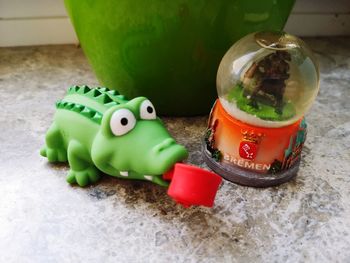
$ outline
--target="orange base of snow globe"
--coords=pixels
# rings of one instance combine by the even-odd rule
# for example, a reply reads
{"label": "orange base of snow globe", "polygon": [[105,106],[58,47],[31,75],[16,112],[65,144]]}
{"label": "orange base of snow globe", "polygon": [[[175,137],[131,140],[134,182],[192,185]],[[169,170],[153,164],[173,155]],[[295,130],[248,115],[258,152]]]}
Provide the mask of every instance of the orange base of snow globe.
{"label": "orange base of snow globe", "polygon": [[300,119],[296,123],[286,126],[278,128],[267,128],[255,126],[241,122],[228,114],[218,99],[215,103],[209,119],[208,126],[205,137],[203,141],[203,151],[205,159],[209,167],[226,179],[239,184],[260,187],[265,187],[277,185],[290,180],[296,175],[299,167],[302,149],[306,136],[306,124],[304,119]]}

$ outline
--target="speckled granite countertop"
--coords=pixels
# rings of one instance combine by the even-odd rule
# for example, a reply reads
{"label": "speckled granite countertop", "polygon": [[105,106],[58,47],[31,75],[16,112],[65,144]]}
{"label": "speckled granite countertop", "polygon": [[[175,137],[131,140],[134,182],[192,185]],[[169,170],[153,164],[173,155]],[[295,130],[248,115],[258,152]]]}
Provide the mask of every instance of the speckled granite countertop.
{"label": "speckled granite countertop", "polygon": [[[0,194],[0,262],[329,262],[350,262],[350,42],[350,38],[334,38],[318,39],[306,39],[316,53],[321,63],[321,90],[316,102],[308,115],[309,131],[300,172],[296,180],[278,187],[263,189],[248,188],[225,182],[218,193],[215,209],[197,208],[185,209],[174,204],[166,194],[166,190],[150,183],[134,182],[106,177],[97,185],[83,189],[69,186],[65,181],[67,166],[49,165],[45,159],[40,157],[38,152],[44,140],[44,133],[49,126],[54,112],[54,102],[63,96],[67,87],[72,84],[98,84],[80,49],[73,46],[57,46],[6,48],[0,48],[0,100],[2,107],[0,115]],[[166,118],[165,122],[173,135],[190,150],[189,162],[206,168],[200,152],[200,138],[205,130],[206,116],[194,118]]]}

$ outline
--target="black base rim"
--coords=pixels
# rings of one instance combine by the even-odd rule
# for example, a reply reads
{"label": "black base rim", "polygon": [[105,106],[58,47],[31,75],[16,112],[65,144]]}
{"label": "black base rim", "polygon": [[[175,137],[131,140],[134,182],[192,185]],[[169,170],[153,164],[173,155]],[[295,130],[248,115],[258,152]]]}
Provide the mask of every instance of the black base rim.
{"label": "black base rim", "polygon": [[265,174],[256,173],[252,171],[244,169],[238,166],[227,164],[217,162],[211,157],[206,149],[206,144],[204,140],[202,142],[202,151],[205,161],[210,168],[222,177],[227,180],[234,183],[246,186],[259,187],[270,187],[282,184],[289,181],[295,177],[296,177],[300,164],[300,159],[291,167],[287,170],[274,174],[269,175]]}

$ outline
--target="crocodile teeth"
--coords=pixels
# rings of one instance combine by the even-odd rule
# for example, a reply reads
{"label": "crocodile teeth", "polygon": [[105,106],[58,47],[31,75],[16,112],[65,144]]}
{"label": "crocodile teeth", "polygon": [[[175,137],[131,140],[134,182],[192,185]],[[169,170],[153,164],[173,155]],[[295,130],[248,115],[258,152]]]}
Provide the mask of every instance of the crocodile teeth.
{"label": "crocodile teeth", "polygon": [[152,181],[153,177],[153,176],[148,175],[144,175],[144,178],[150,181]]}
{"label": "crocodile teeth", "polygon": [[128,171],[120,171],[120,175],[126,177],[128,177]]}

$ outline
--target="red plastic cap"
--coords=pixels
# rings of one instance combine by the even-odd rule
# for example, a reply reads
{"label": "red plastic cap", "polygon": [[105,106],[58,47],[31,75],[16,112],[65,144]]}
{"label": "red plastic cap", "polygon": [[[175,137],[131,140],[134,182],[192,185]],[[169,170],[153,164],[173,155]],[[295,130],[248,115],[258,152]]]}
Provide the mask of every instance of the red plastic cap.
{"label": "red plastic cap", "polygon": [[168,195],[173,198],[176,202],[181,204],[186,207],[193,205],[200,205],[209,207],[213,206],[215,197],[219,186],[222,180],[220,176],[212,172],[202,169],[198,167],[188,165],[181,163],[177,163],[172,170],[163,175],[164,179],[170,178],[172,180],[168,189]]}

